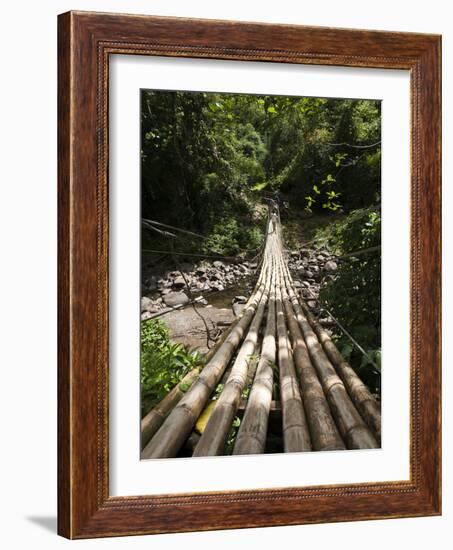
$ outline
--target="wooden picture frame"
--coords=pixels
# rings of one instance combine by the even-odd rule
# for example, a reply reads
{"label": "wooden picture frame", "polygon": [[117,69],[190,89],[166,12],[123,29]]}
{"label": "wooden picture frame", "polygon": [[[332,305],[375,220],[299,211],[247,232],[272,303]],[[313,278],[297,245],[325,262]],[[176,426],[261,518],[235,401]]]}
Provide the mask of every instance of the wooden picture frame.
{"label": "wooden picture frame", "polygon": [[[440,122],[441,94],[440,74],[441,38],[436,35],[325,28],[80,12],[71,12],[59,15],[58,138],[59,245],[58,446],[58,533],[69,538],[80,538],[251,527],[436,515],[441,514],[441,386],[440,365],[441,343],[440,320],[441,266],[440,249],[441,129]],[[109,439],[108,248],[108,106],[109,58],[110,54],[207,58],[410,70],[411,104],[411,239],[410,480],[342,485],[126,497],[109,497],[108,443]]]}

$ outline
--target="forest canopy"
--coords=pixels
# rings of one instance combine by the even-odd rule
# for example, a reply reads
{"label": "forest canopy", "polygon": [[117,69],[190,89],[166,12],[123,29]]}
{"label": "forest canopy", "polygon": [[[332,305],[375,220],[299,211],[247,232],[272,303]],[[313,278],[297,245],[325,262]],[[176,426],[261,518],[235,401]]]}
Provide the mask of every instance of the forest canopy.
{"label": "forest canopy", "polygon": [[308,215],[313,212],[345,212],[380,204],[380,101],[341,99],[142,90],[141,118],[142,196],[142,213],[144,217],[190,229],[211,237],[211,245],[221,253],[238,253],[240,248],[255,247],[261,236],[258,229],[264,213],[259,207],[263,194],[282,197],[290,207]]}

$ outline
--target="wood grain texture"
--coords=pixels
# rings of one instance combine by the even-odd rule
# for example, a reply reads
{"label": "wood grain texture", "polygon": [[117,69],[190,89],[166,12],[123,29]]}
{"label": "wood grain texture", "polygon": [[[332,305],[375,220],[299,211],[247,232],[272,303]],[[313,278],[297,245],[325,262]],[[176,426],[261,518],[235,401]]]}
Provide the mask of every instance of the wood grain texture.
{"label": "wood grain texture", "polygon": [[[434,35],[321,28],[76,12],[59,15],[59,124],[58,135],[59,161],[59,304],[58,437],[59,534],[69,538],[76,538],[355,520],[440,514],[440,346],[440,182],[440,47],[440,37]],[[112,53],[187,57],[408,69],[411,73],[412,126],[411,188],[411,481],[262,490],[130,497],[109,497],[108,483],[108,57]]]}
{"label": "wood grain texture", "polygon": [[58,154],[58,531],[70,537],[71,497],[71,487],[70,438],[71,430],[70,407],[70,328],[69,259],[70,193],[70,137],[71,133],[70,120],[70,62],[69,49],[70,19],[67,14],[60,17],[58,31]]}

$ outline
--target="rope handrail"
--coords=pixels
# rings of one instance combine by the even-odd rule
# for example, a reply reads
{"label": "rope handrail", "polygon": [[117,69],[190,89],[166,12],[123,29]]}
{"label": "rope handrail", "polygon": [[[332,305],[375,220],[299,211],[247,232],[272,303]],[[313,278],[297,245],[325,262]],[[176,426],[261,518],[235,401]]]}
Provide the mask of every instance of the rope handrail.
{"label": "rope handrail", "polygon": [[142,249],[142,253],[143,252],[154,254],[172,254],[180,256],[187,256],[203,258],[208,258],[221,260],[238,261],[238,257],[218,255],[212,254],[204,254],[187,252],[179,251],[161,250],[155,249],[151,249],[145,248],[147,249]]}
{"label": "rope handrail", "polygon": [[155,226],[173,230],[190,236],[205,240],[208,240],[208,238],[200,234],[174,226],[153,220],[145,219],[147,218],[142,218],[142,223],[149,227]]}
{"label": "rope handrail", "polygon": [[324,302],[319,298],[314,295],[310,288],[305,289],[310,293],[311,297],[321,305],[321,307],[329,316],[340,329],[368,360],[370,364],[371,364],[375,367],[377,374],[381,373],[379,366],[377,364],[365,350],[350,333],[331,312],[326,306]]}
{"label": "rope handrail", "polygon": [[350,144],[346,142],[334,143],[326,142],[327,145],[332,146],[346,146],[352,148],[362,149],[371,148],[381,144],[381,140],[379,140],[379,141],[372,144],[364,145],[360,145]]}

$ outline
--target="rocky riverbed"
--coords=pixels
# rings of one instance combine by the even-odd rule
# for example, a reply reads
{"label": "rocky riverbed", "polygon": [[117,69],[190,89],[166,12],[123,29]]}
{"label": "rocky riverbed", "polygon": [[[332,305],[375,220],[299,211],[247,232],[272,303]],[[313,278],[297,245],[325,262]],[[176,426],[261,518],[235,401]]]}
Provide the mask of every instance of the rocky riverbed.
{"label": "rocky riverbed", "polygon": [[258,267],[257,263],[245,261],[234,263],[228,263],[218,260],[212,262],[203,262],[196,264],[181,263],[178,270],[166,271],[160,274],[153,270],[144,273],[142,284],[141,315],[144,320],[164,311],[182,307],[194,300],[200,305],[209,305],[212,294],[224,293],[232,288],[243,288],[245,284],[253,275]]}
{"label": "rocky riverbed", "polygon": [[[319,304],[317,300],[321,287],[336,277],[336,273],[340,264],[340,260],[326,250],[316,250],[305,248],[299,250],[291,251],[288,265],[293,277],[295,286],[315,315],[320,313]],[[330,319],[322,319],[323,324],[331,324]]]}
{"label": "rocky riverbed", "polygon": [[[169,328],[171,335],[174,340],[198,349],[202,352],[207,352],[206,331],[203,321],[189,304],[194,300],[197,308],[212,331],[218,333],[225,329],[241,312],[253,287],[258,266],[256,262],[243,261],[234,263],[217,260],[211,262],[205,261],[194,264],[182,263],[176,269],[159,272],[153,267],[144,269],[142,284],[141,313],[142,320],[162,316]],[[317,300],[321,286],[335,277],[340,261],[327,251],[303,248],[290,252],[288,264],[293,277],[295,286],[316,316],[321,312]],[[321,321],[327,328],[333,322],[325,315]]]}
{"label": "rocky riverbed", "polygon": [[[142,285],[141,314],[142,320],[158,317],[163,319],[169,328],[171,337],[176,342],[183,343],[204,353],[208,351],[207,338],[205,325],[199,314],[203,317],[213,335],[218,335],[230,325],[241,312],[254,285],[254,275],[258,266],[256,262],[243,261],[232,263],[216,260],[212,262],[205,261],[194,264],[182,263],[174,270],[157,271],[155,267],[144,268]],[[194,301],[198,314],[190,305]]]}

